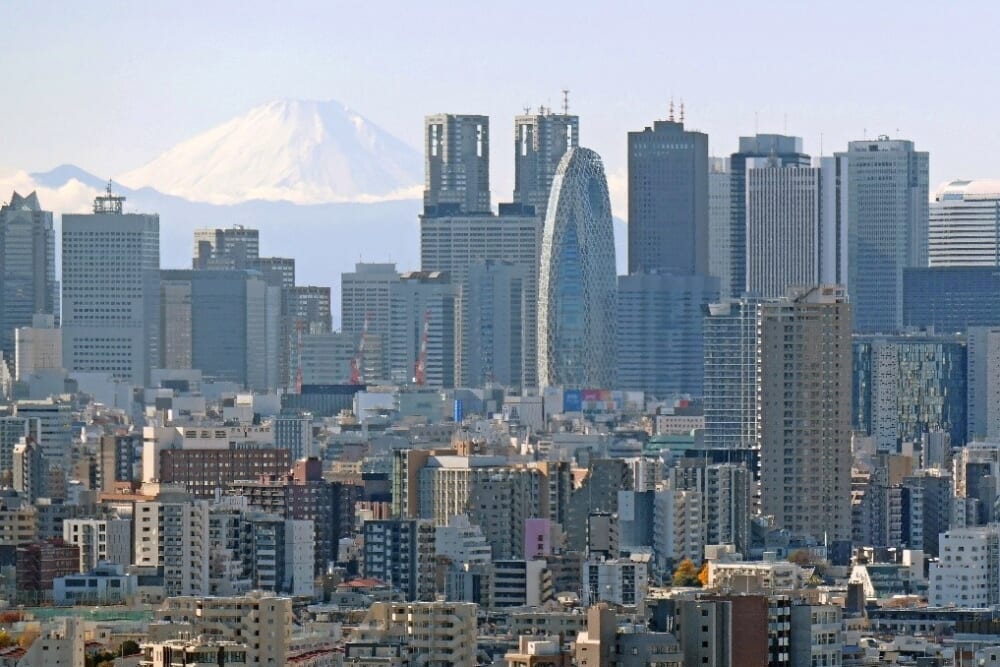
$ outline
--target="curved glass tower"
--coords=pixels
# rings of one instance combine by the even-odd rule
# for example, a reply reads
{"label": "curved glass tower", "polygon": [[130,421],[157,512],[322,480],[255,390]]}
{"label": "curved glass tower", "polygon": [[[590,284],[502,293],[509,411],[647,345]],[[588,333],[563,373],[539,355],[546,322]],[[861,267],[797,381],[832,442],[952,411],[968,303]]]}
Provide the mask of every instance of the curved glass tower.
{"label": "curved glass tower", "polygon": [[613,225],[605,172],[599,155],[592,150],[577,147],[566,153],[560,162],[554,178],[544,225],[539,279],[538,352],[540,386],[562,386],[576,388],[611,388],[614,384],[615,360],[616,274]]}

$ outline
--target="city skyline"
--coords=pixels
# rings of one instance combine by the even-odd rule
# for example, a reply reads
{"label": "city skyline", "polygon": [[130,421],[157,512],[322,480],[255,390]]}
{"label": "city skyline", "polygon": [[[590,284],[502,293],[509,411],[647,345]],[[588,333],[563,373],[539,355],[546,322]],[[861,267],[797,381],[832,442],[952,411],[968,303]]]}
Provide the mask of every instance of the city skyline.
{"label": "city skyline", "polygon": [[[442,46],[409,29],[412,9],[398,4],[395,13],[302,3],[298,13],[253,4],[242,16],[231,16],[222,8],[198,8],[202,20],[191,27],[184,5],[138,8],[112,3],[104,13],[78,8],[21,4],[8,7],[11,23],[22,27],[8,36],[9,48],[23,56],[0,64],[0,74],[13,90],[32,81],[49,82],[28,104],[25,98],[0,110],[0,123],[17,129],[6,142],[0,173],[43,171],[70,162],[107,178],[141,166],[175,144],[266,101],[277,98],[341,100],[414,148],[420,146],[422,116],[443,111],[488,114],[504,138],[508,119],[529,107],[562,108],[562,89],[568,87],[570,112],[581,116],[581,140],[605,157],[614,214],[624,219],[626,133],[668,116],[669,101],[685,102],[687,126],[708,133],[710,155],[726,155],[736,150],[737,138],[759,131],[801,135],[807,153],[832,155],[849,141],[886,135],[914,140],[918,149],[933,153],[930,186],[959,178],[986,178],[998,173],[992,136],[955,134],[949,128],[986,126],[994,94],[976,83],[984,74],[989,39],[976,39],[999,9],[981,3],[977,22],[965,22],[965,66],[957,68],[917,38],[931,12],[940,21],[961,10],[921,3],[898,13],[891,5],[875,7],[849,4],[823,17],[820,29],[811,13],[790,3],[748,16],[728,5],[687,10],[681,16],[695,29],[672,32],[672,40],[635,39],[630,27],[635,18],[668,20],[665,8],[603,8],[560,4],[534,9],[533,25],[551,20],[564,27],[550,38],[553,53],[579,39],[629,44],[628,52],[610,57],[584,54],[554,73],[543,68],[527,68],[516,44],[531,41],[532,30],[515,30],[521,13],[486,7],[452,10],[433,3],[421,11],[454,26],[473,21],[493,28],[477,32],[476,62],[453,58],[448,69],[433,66],[473,38],[455,30]],[[780,30],[823,35],[852,34],[862,25],[892,25],[894,29],[830,58],[813,45],[810,68],[774,49],[742,49],[739,68],[725,49],[710,47]],[[88,46],[73,39],[74,32],[100,29],[116,30],[116,46]],[[364,31],[334,30],[334,41],[321,26],[378,25],[388,48],[362,41]],[[511,191],[515,167],[506,155],[492,166],[495,191]],[[946,80],[961,96],[934,94],[934,80]],[[401,53],[413,60],[404,78],[398,66]],[[180,40],[191,47],[175,55],[171,49]],[[747,70],[768,73],[768,80],[746,76]],[[102,80],[111,81],[97,97],[91,93]],[[517,73],[514,84],[497,83]],[[668,65],[669,78],[658,71]]]}

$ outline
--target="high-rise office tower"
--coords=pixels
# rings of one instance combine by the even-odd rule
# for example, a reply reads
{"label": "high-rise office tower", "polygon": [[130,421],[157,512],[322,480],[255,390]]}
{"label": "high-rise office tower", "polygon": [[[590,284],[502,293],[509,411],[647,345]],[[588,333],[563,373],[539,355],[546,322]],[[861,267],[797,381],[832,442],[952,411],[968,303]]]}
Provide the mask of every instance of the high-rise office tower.
{"label": "high-rise office tower", "polygon": [[797,137],[771,134],[759,134],[751,137],[739,137],[739,151],[731,155],[729,164],[730,170],[731,219],[730,234],[730,295],[735,298],[740,297],[746,290],[746,261],[747,255],[746,232],[746,178],[747,160],[754,158],[770,158],[779,166],[792,166],[809,167],[810,157],[802,152],[802,139]]}
{"label": "high-rise office tower", "polygon": [[820,171],[817,167],[781,166],[776,158],[749,158],[746,162],[745,178],[746,186],[746,292],[768,298],[783,296],[789,286],[810,286],[820,283]]}
{"label": "high-rise office tower", "polygon": [[556,174],[544,227],[539,278],[538,341],[538,386],[556,386],[605,388],[614,386],[615,359],[616,277],[613,227],[606,179],[602,162],[597,153],[585,148],[574,148],[563,157]]}
{"label": "high-rise office tower", "polygon": [[390,288],[389,378],[396,383],[414,382],[415,384],[438,388],[455,387],[455,365],[456,299],[458,290],[444,272],[404,272]]}
{"label": "high-rise office tower", "polygon": [[234,382],[243,387],[260,391],[274,390],[278,386],[280,294],[280,288],[267,284],[258,272],[233,270],[163,270],[161,274],[161,354],[159,366],[165,368],[198,368],[206,379]]}
{"label": "high-rise office tower", "polygon": [[847,151],[835,154],[841,165],[841,197],[845,202],[848,233],[848,287],[853,309],[855,331],[871,333],[891,333],[903,326],[903,273],[905,268],[926,266],[928,242],[928,153],[915,151],[913,141],[893,140],[881,135],[877,140],[851,141]]}
{"label": "high-rise office tower", "polygon": [[705,275],[709,272],[708,229],[708,135],[700,132],[685,130],[683,122],[654,121],[653,126],[628,134],[628,186],[629,190],[628,261],[629,274],[650,272]]}
{"label": "high-rise office tower", "polygon": [[661,398],[668,398],[686,394],[702,396],[704,355],[703,348],[703,305],[717,301],[719,296],[719,280],[711,276],[644,273],[618,277],[617,312],[617,388],[639,390]]}
{"label": "high-rise office tower", "polygon": [[937,266],[903,269],[903,326],[921,329],[933,328],[937,333],[962,333],[975,326],[1000,327],[1000,272],[994,266]]}
{"label": "high-rise office tower", "polygon": [[928,263],[929,267],[948,266],[1000,266],[1000,180],[955,180],[944,185],[934,194],[934,199],[929,205],[928,244]]}
{"label": "high-rise office tower", "polygon": [[519,386],[521,382],[523,354],[524,313],[526,307],[524,291],[528,276],[527,267],[518,264],[488,260],[472,264],[462,295],[462,349],[460,386],[479,387],[494,383],[504,386]]}
{"label": "high-rise office tower", "polygon": [[776,527],[801,535],[836,543],[852,539],[850,487],[851,479],[851,308],[843,287],[825,285],[790,291],[786,298],[761,305],[760,375],[761,493],[763,513],[774,517]]}
{"label": "high-rise office tower", "polygon": [[[342,332],[352,340],[352,348],[360,353],[362,366],[359,370],[360,380],[370,382],[389,379],[389,342],[391,315],[391,289],[400,279],[394,263],[357,263],[354,271],[341,274],[341,320]],[[360,346],[363,337],[365,345]]]}
{"label": "high-rise office tower", "polygon": [[709,193],[708,210],[708,274],[720,279],[720,298],[727,299],[730,293],[731,238],[731,183],[728,158],[709,157],[708,189]]}
{"label": "high-rise office tower", "polygon": [[282,349],[283,358],[280,363],[281,383],[287,387],[295,387],[300,371],[304,374],[299,341],[310,335],[328,334],[332,329],[331,302],[331,291],[329,287],[321,286],[296,286],[283,289],[281,297]]}
{"label": "high-rise office tower", "polygon": [[159,217],[155,214],[123,213],[124,197],[113,195],[109,186],[106,194],[96,198],[92,214],[66,214],[62,220],[63,362],[69,372],[105,373],[139,387],[148,381],[150,367],[159,357]]}
{"label": "high-rise office tower", "polygon": [[898,452],[900,443],[919,442],[924,434],[937,431],[948,432],[952,446],[960,446],[966,443],[967,351],[965,340],[958,336],[912,334],[903,336],[867,335],[855,336],[853,344],[853,372],[854,376],[853,427],[874,438],[878,451]]}
{"label": "high-rise office tower", "polygon": [[972,327],[968,329],[967,368],[967,435],[969,439],[986,440],[994,441],[1000,437],[1000,327]]}
{"label": "high-rise office tower", "polygon": [[259,231],[239,225],[229,228],[208,228],[195,230],[192,268],[197,269],[242,269],[249,268],[252,262],[259,258]]}
{"label": "high-rise office tower", "polygon": [[554,113],[543,106],[534,114],[527,113],[515,117],[515,186],[513,196],[513,203],[534,207],[534,213],[544,219],[554,176],[560,161],[567,151],[579,145],[579,118],[575,115]]}
{"label": "high-rise office tower", "polygon": [[58,286],[55,279],[55,238],[52,213],[42,210],[35,191],[26,197],[14,192],[9,203],[0,207],[0,349],[6,362],[12,369],[15,350],[15,328],[31,327],[34,314],[50,314],[58,318]]}
{"label": "high-rise office tower", "polygon": [[761,299],[745,298],[707,305],[704,323],[704,388],[705,446],[710,449],[743,449],[759,447],[760,429],[758,406],[758,390],[759,376],[758,357]]}
{"label": "high-rise office tower", "polygon": [[489,117],[480,115],[437,114],[425,117],[425,175],[424,216],[490,213],[489,162]]}
{"label": "high-rise office tower", "polygon": [[[537,386],[537,342],[538,272],[543,222],[539,216],[525,214],[518,206],[500,204],[500,215],[460,215],[445,217],[421,216],[421,268],[425,271],[440,271],[448,274],[461,291],[467,290],[471,267],[478,262],[510,262],[525,270],[523,328],[521,335],[522,348],[522,367],[513,378],[512,386]],[[471,343],[463,339],[457,354],[460,371],[465,363],[461,356]],[[467,385],[475,379],[462,375],[460,384]]]}

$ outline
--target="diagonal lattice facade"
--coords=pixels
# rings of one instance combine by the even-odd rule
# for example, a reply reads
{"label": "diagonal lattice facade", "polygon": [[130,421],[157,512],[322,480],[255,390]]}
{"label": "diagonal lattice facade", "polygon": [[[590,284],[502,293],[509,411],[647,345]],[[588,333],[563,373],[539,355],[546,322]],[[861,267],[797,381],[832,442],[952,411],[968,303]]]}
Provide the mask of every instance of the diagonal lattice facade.
{"label": "diagonal lattice facade", "polygon": [[606,177],[599,154],[585,148],[574,148],[562,158],[553,181],[543,233],[539,279],[538,339],[539,385],[584,388],[610,388],[614,386],[615,362],[616,273],[613,227]]}

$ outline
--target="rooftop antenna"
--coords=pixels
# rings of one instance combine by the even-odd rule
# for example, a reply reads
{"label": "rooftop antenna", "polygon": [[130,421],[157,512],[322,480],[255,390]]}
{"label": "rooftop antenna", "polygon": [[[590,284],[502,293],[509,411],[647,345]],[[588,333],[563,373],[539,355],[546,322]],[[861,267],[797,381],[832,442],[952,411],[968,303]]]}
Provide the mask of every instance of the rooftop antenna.
{"label": "rooftop antenna", "polygon": [[823,150],[823,132],[821,132],[820,135],[820,157],[824,157]]}
{"label": "rooftop antenna", "polygon": [[683,124],[685,120],[685,107],[683,99],[683,97],[680,102],[680,109],[679,120],[681,124]]}
{"label": "rooftop antenna", "polygon": [[530,114],[530,109],[531,109],[530,105],[525,105],[523,108],[525,116]]}
{"label": "rooftop antenna", "polygon": [[567,88],[562,89],[563,97],[563,114],[568,116],[569,107],[569,103],[568,99],[570,90]]}
{"label": "rooftop antenna", "polygon": [[668,120],[673,123],[675,120],[674,105],[674,101],[672,97],[669,104]]}

